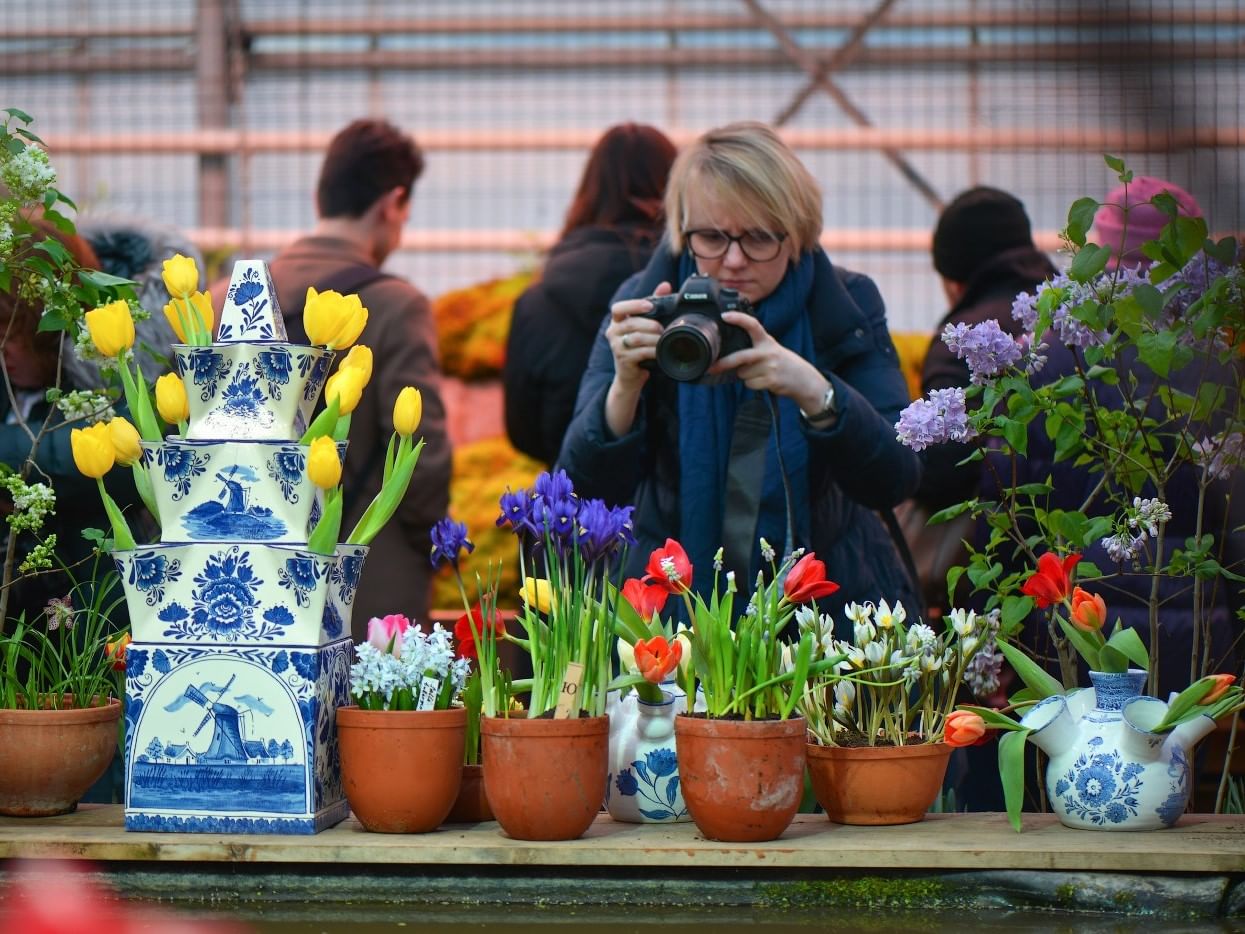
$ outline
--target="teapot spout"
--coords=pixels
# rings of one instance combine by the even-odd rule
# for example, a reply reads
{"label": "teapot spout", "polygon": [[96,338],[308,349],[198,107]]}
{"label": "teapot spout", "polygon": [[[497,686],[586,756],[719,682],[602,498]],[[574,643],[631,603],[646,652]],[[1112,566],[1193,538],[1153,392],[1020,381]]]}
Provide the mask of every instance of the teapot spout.
{"label": "teapot spout", "polygon": [[1065,752],[1077,742],[1078,728],[1064,696],[1054,695],[1043,700],[1029,710],[1021,720],[1021,724],[1030,729],[1029,739],[1050,756],[1056,756]]}

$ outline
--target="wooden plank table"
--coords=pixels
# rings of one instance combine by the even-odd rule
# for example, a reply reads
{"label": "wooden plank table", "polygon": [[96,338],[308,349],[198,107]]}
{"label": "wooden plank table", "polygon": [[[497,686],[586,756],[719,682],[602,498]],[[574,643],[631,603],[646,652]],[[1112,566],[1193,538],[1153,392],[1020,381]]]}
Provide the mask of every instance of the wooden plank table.
{"label": "wooden plank table", "polygon": [[1173,829],[1141,833],[1079,831],[1062,827],[1053,815],[1025,815],[1023,834],[1014,833],[1003,814],[931,814],[921,823],[894,827],[855,827],[832,824],[821,815],[799,815],[781,839],[756,845],[703,840],[693,824],[650,826],[619,823],[602,814],[581,840],[532,843],[510,839],[493,823],[451,825],[424,835],[371,834],[351,819],[315,836],[239,835],[125,832],[121,806],[84,805],[74,814],[42,819],[0,818],[0,859],[89,859],[122,890],[148,897],[191,900],[214,888],[270,900],[277,891],[289,904],[316,902],[386,905],[399,901],[444,904],[466,890],[474,900],[525,907],[563,903],[608,905],[677,904],[824,908],[850,897],[856,908],[868,903],[881,879],[886,899],[907,892],[901,904],[948,909],[1004,904],[1022,909],[1103,911],[1213,919],[1245,917],[1245,815],[1186,815]]}

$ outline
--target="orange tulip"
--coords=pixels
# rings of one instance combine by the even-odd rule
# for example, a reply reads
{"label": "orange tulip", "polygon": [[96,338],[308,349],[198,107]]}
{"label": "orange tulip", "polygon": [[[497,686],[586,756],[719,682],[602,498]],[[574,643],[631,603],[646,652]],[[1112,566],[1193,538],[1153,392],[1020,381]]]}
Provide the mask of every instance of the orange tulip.
{"label": "orange tulip", "polygon": [[1099,595],[1089,593],[1078,586],[1073,590],[1070,617],[1071,623],[1082,631],[1091,632],[1099,631],[1105,626],[1107,611],[1104,599]]}
{"label": "orange tulip", "polygon": [[1217,675],[1208,676],[1207,680],[1211,680],[1216,683],[1209,693],[1203,697],[1199,703],[1202,705],[1208,705],[1213,703],[1220,699],[1229,689],[1235,680],[1235,676],[1230,674],[1215,674]]}
{"label": "orange tulip", "polygon": [[117,640],[107,641],[105,645],[105,656],[112,660],[112,669],[123,672],[126,668],[126,652],[128,645],[133,641],[129,632],[124,632]]}
{"label": "orange tulip", "polygon": [[672,644],[663,636],[658,635],[648,640],[638,640],[634,645],[636,666],[647,681],[656,684],[661,683],[678,665],[682,655],[682,644],[676,639]]}
{"label": "orange tulip", "polygon": [[973,745],[981,739],[986,731],[986,726],[982,717],[978,714],[971,711],[961,710],[955,710],[946,718],[944,729],[944,742],[950,747],[961,747]]}

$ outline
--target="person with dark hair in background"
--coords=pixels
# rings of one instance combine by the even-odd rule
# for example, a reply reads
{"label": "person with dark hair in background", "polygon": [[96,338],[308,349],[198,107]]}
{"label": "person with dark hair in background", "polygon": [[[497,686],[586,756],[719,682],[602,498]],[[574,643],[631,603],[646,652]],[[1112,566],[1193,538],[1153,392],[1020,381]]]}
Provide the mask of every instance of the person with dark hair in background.
{"label": "person with dark hair in background", "polygon": [[[841,590],[819,602],[823,612],[840,612],[846,601],[914,602],[913,588],[884,520],[878,516],[915,491],[921,468],[917,456],[899,443],[893,426],[909,395],[887,327],[882,297],[870,278],[834,267],[818,243],[822,228],[822,193],[808,170],[771,127],[748,121],[710,130],[676,158],[665,195],[667,235],[646,268],[622,285],[597,335],[559,460],[581,496],[634,504],[635,536],[626,573],[638,572],[653,549],[671,536],[682,543],[696,570],[693,587],[710,587],[716,550],[745,590],[766,564],[761,536],[777,551],[788,545],[813,549]],[[695,272],[751,303],[752,313],[722,309],[717,334],[728,325],[747,334],[748,346],[722,353],[708,370],[709,382],[678,381],[656,364],[664,325],[653,317],[651,296],[669,295]]]}
{"label": "person with dark hair in background", "polygon": [[[428,559],[429,531],[448,511],[451,452],[442,397],[436,332],[427,298],[408,282],[379,268],[400,243],[402,230],[409,217],[414,186],[424,168],[424,156],[412,138],[384,120],[359,119],[346,126],[331,140],[319,177],[316,195],[318,222],[311,233],[281,250],[268,265],[291,341],[307,342],[302,314],[307,288],[358,294],[370,316],[358,342],[373,349],[373,377],[352,416],[350,442],[343,467],[343,533],[349,533],[381,487],[386,443],[391,434],[393,405],[403,386],[414,386],[422,392],[423,414],[418,433],[427,441],[408,492],[394,516],[372,543],[354,606],[352,629],[355,640],[364,639],[369,618],[395,613],[427,617],[431,569]],[[228,281],[213,286],[214,307],[222,308]]]}
{"label": "person with dark hair in background", "polygon": [[661,206],[669,171],[678,151],[666,136],[651,126],[625,122],[606,131],[591,152],[557,243],[552,247],[537,280],[516,300],[508,342],[504,372],[506,432],[515,448],[550,465],[556,460],[595,336],[617,286],[646,264],[661,234]]}
{"label": "person with dark hair in background", "polygon": [[[950,307],[937,326],[923,365],[921,392],[924,397],[932,390],[968,386],[971,378],[967,364],[952,353],[940,337],[948,326],[971,326],[994,318],[1002,329],[1016,337],[1022,329],[1009,313],[1016,294],[1031,291],[1057,272],[1049,258],[1035,247],[1025,206],[1011,194],[995,188],[979,186],[960,193],[941,213],[934,232],[932,247],[933,264]],[[968,443],[947,443],[930,447],[920,453],[925,467],[916,499],[932,513],[973,496],[981,473],[979,464],[956,465],[972,451]]]}
{"label": "person with dark hair in background", "polygon": [[[78,381],[78,362],[69,338],[61,332],[37,330],[44,310],[42,300],[24,297],[14,291],[0,291],[0,340],[5,382],[0,388],[0,462],[18,474],[34,458],[25,480],[30,484],[43,483],[52,487],[56,497],[55,511],[48,514],[38,535],[20,531],[16,552],[23,559],[36,544],[54,535],[57,559],[72,568],[75,580],[84,581],[90,577],[90,565],[80,564],[95,548],[81,536],[84,528],[109,529],[110,525],[94,481],[81,474],[73,459],[69,428],[126,414],[120,403],[112,410],[103,399],[75,401],[71,392],[100,390],[101,378],[90,364],[84,368],[93,374],[87,381]],[[28,623],[42,615],[50,600],[68,599],[74,581],[59,568],[15,580],[6,611],[10,619],[24,613]],[[35,231],[28,250],[40,240],[57,240],[81,269],[98,270],[101,264],[84,238],[58,230],[50,221],[33,218]],[[126,511],[136,536],[152,531],[127,471],[111,471],[104,481],[112,498]],[[8,490],[0,492],[0,514],[8,515],[14,507]],[[48,390],[56,388],[66,394],[59,406],[47,401]]]}

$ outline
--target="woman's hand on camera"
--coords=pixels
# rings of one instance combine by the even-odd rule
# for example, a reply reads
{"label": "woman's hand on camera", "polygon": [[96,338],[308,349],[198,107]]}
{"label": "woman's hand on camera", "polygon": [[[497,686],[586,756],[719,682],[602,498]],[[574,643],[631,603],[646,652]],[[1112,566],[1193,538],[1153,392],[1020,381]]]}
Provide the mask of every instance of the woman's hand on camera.
{"label": "woman's hand on camera", "polygon": [[[608,392],[606,402],[606,418],[608,426],[615,436],[621,436],[629,432],[633,423],[640,394],[651,373],[641,364],[655,360],[657,341],[664,329],[658,321],[645,316],[653,307],[646,298],[624,300],[614,304],[610,310],[611,320],[605,333],[614,361],[615,375]],[[668,295],[672,290],[670,283],[662,282],[655,290],[654,295]]]}
{"label": "woman's hand on camera", "polygon": [[805,411],[819,411],[826,391],[827,380],[811,362],[781,344],[767,332],[759,320],[752,315],[738,312],[722,312],[722,320],[747,332],[753,345],[720,358],[708,371],[714,374],[733,372],[750,389],[757,391],[769,391],[777,395],[791,398]]}

